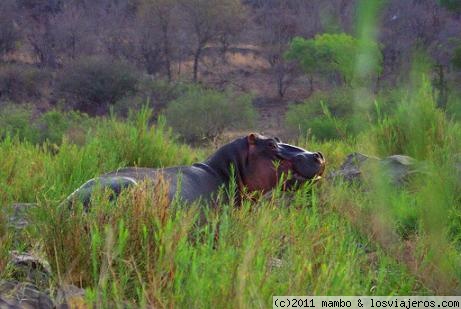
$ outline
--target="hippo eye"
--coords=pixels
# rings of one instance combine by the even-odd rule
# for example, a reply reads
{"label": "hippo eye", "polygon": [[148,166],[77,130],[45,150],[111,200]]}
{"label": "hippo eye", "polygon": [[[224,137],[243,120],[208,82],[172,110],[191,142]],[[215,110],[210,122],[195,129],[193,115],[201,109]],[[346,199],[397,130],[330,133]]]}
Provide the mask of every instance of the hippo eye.
{"label": "hippo eye", "polygon": [[277,149],[277,143],[272,141],[269,143],[269,147],[274,150]]}

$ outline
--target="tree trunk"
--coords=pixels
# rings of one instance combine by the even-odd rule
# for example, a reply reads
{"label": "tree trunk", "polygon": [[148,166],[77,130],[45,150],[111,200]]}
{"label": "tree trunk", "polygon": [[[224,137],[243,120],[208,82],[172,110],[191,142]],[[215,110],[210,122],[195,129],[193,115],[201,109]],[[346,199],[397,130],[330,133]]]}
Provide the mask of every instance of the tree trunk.
{"label": "tree trunk", "polygon": [[168,32],[168,24],[164,24],[162,28],[163,34],[164,51],[165,61],[165,66],[167,73],[168,82],[171,82],[172,78],[171,66],[170,55],[169,41]]}
{"label": "tree trunk", "polygon": [[313,80],[313,76],[311,75],[310,74],[308,78],[309,82],[309,96],[312,95],[313,91],[314,91]]}
{"label": "tree trunk", "polygon": [[195,52],[194,56],[193,71],[193,81],[196,82],[197,82],[198,76],[198,62],[199,62],[202,50],[202,46],[200,45],[199,45]]}
{"label": "tree trunk", "polygon": [[434,88],[438,90],[438,95],[436,99],[437,105],[439,107],[443,109],[446,108],[448,97],[448,88],[445,76],[444,71],[443,65],[439,64],[436,66],[437,70],[437,78],[435,82]]}

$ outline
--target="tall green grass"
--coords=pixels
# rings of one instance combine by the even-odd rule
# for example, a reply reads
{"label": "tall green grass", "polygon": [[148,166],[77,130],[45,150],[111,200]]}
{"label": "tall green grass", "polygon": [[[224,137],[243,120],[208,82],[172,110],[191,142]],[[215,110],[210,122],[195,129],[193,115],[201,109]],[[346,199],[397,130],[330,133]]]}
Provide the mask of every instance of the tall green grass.
{"label": "tall green grass", "polygon": [[[238,209],[221,201],[213,209],[203,205],[184,205],[166,198],[167,185],[161,181],[128,190],[115,202],[109,202],[105,191],[95,195],[92,210],[86,214],[81,206],[73,209],[58,206],[60,201],[87,179],[124,165],[134,165],[155,167],[191,163],[205,157],[202,152],[178,144],[162,122],[152,127],[148,124],[149,112],[144,111],[124,123],[113,118],[102,120],[96,129],[89,132],[84,145],[78,146],[65,140],[59,148],[50,148],[48,144],[34,145],[9,136],[0,143],[2,169],[0,175],[2,208],[16,201],[39,203],[30,216],[34,220],[21,239],[20,249],[40,248],[52,267],[53,274],[50,289],[68,282],[86,289],[85,303],[100,307],[128,306],[187,307],[263,307],[271,305],[271,295],[396,294],[404,295],[433,293],[438,290],[425,278],[418,275],[398,256],[399,251],[385,243],[366,227],[375,213],[373,206],[379,195],[340,185],[305,186],[294,193],[283,193],[278,190],[256,202],[247,201]],[[298,144],[309,149],[322,150],[332,166],[338,166],[345,154],[362,145],[360,139],[340,142],[311,142],[301,139]],[[13,234],[6,224],[6,218],[0,217],[0,238],[3,244],[0,253],[0,266],[6,266],[9,250],[18,248],[10,240]],[[420,193],[407,192],[408,199],[423,199],[428,190]],[[398,225],[389,224],[389,233],[398,233]],[[387,218],[391,222],[400,215],[397,210]],[[405,200],[397,200],[396,209],[403,209]],[[8,268],[2,268],[0,275],[8,279]],[[449,250],[452,239],[444,236]],[[423,218],[416,212],[417,222]],[[413,233],[424,231],[418,227]]]}
{"label": "tall green grass", "polygon": [[172,134],[165,126],[164,122],[160,121],[154,126],[150,126],[151,111],[144,108],[141,112],[126,122],[119,121],[114,118],[102,119],[95,128],[88,131],[85,144],[82,148],[66,139],[59,146],[45,142],[44,144],[33,144],[26,140],[21,140],[15,136],[7,135],[0,143],[0,202],[4,205],[17,201],[24,202],[33,202],[40,198],[52,200],[59,200],[66,196],[87,180],[97,175],[125,166],[140,166],[157,167],[175,164],[190,164],[195,161],[201,156],[199,151],[192,152],[189,147],[175,143],[175,139]]}

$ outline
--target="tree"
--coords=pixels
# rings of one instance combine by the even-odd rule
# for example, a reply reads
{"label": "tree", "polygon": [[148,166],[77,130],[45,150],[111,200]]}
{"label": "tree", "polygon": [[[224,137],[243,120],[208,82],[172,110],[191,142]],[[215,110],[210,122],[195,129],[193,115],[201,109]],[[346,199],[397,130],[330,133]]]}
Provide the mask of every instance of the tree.
{"label": "tree", "polygon": [[171,81],[172,77],[171,63],[172,61],[172,39],[173,25],[172,18],[173,11],[176,6],[176,0],[145,0],[141,6],[140,21],[140,34],[141,32],[140,42],[141,54],[146,64],[148,73],[153,74],[162,58],[164,65],[168,80]]}
{"label": "tree", "polygon": [[217,35],[221,48],[220,52],[223,58],[224,62],[226,61],[226,54],[233,40],[238,37],[238,36],[244,28],[246,23],[247,13],[244,6],[243,6],[237,1],[229,1],[225,7],[226,13],[226,19],[220,23]]}
{"label": "tree", "polygon": [[299,18],[298,14],[300,6],[298,1],[268,1],[259,3],[256,13],[256,21],[259,26],[259,39],[260,43],[263,47],[263,53],[270,67],[270,72],[273,77],[277,87],[277,92],[280,97],[284,96],[290,84],[293,80],[296,74],[296,67],[285,58],[283,56],[287,49],[292,38],[299,34]]}
{"label": "tree", "polygon": [[183,95],[169,103],[166,112],[167,123],[173,127],[184,139],[190,142],[200,142],[204,140],[213,141],[227,129],[234,128],[251,127],[255,119],[255,112],[250,95],[239,95],[229,90],[222,92],[202,88],[198,86],[191,86]]}
{"label": "tree", "polygon": [[457,13],[461,13],[461,0],[438,0],[438,3],[443,7],[453,12]]}
{"label": "tree", "polygon": [[[354,80],[355,76],[356,55],[358,54],[359,43],[357,39],[347,34],[342,33],[340,34],[326,34],[318,35],[313,39],[306,39],[298,37],[293,40],[289,50],[285,55],[288,59],[295,60],[299,63],[304,72],[310,75],[319,74],[325,75],[330,74],[340,74],[344,84],[350,86],[358,80]],[[381,69],[381,61],[382,57],[379,46],[371,41],[367,47],[360,46],[371,50],[371,55],[378,60],[374,69],[374,73],[379,73]]]}
{"label": "tree", "polygon": [[71,60],[71,61],[81,56],[91,54],[96,48],[98,41],[97,25],[94,16],[88,12],[88,9],[84,2],[74,1],[69,1],[64,4],[61,11],[52,17],[50,21],[51,25],[51,36],[53,36],[55,43],[55,49],[60,58],[60,59]]}
{"label": "tree", "polygon": [[11,1],[7,0],[7,1],[0,3],[0,56],[1,56],[15,49],[16,43],[20,39],[20,34],[19,30],[15,25],[15,14],[13,5],[15,4]]}
{"label": "tree", "polygon": [[17,0],[17,5],[24,13],[21,22],[27,39],[32,47],[40,65],[44,66],[57,67],[56,46],[56,42],[55,38],[52,34],[53,26],[51,22],[52,17],[60,12],[63,4],[61,0]]}
{"label": "tree", "polygon": [[65,66],[59,73],[56,88],[61,95],[75,105],[77,109],[93,114],[98,114],[107,112],[110,105],[123,98],[134,93],[136,91],[139,78],[137,73],[132,66],[124,62],[109,59],[106,57],[83,57]]}
{"label": "tree", "polygon": [[194,82],[197,81],[198,73],[198,65],[204,49],[206,45],[217,39],[219,35],[223,33],[227,25],[244,13],[244,9],[240,1],[241,0],[179,0],[185,12],[186,22],[194,35],[195,45],[193,48],[193,78]]}
{"label": "tree", "polygon": [[461,70],[461,44],[460,42],[456,48],[455,47],[454,53],[452,59],[452,63],[454,67],[458,70]]}

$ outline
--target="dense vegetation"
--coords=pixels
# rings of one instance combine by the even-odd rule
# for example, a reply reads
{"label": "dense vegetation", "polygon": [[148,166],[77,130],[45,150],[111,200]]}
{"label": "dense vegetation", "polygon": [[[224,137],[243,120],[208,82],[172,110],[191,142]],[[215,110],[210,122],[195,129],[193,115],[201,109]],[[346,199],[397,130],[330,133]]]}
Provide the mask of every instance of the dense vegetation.
{"label": "dense vegetation", "polygon": [[[177,202],[170,206],[165,194],[166,184],[158,183],[154,188],[144,187],[128,191],[115,203],[107,202],[103,193],[95,197],[94,209],[86,215],[79,209],[70,210],[56,205],[83,182],[96,175],[125,165],[158,166],[190,163],[204,158],[206,154],[178,144],[160,120],[153,128],[147,123],[151,114],[146,110],[124,122],[114,119],[100,119],[85,135],[84,142],[79,146],[66,138],[58,145],[45,144],[36,145],[27,140],[6,134],[0,145],[1,183],[0,199],[5,206],[15,201],[38,202],[39,206],[31,213],[34,223],[22,234],[14,236],[2,218],[1,225],[1,277],[9,277],[8,251],[17,245],[17,236],[21,239],[20,246],[41,252],[51,264],[54,273],[50,286],[69,282],[87,288],[86,302],[107,306],[123,303],[142,305],[212,307],[241,307],[270,305],[272,295],[309,294],[414,294],[455,293],[460,285],[459,253],[461,236],[459,214],[461,188],[458,174],[454,173],[460,161],[456,156],[461,146],[461,129],[459,124],[447,118],[436,106],[427,80],[423,79],[414,92],[409,92],[398,102],[393,115],[381,115],[369,124],[368,130],[340,141],[299,140],[298,144],[307,148],[321,149],[328,158],[330,170],[338,166],[346,154],[354,150],[381,156],[397,153],[408,153],[425,162],[425,172],[397,191],[378,170],[368,175],[367,189],[342,183],[324,182],[320,185],[307,185],[293,194],[276,191],[256,202],[246,201],[240,210],[222,202],[217,209],[209,209],[204,205],[182,205]],[[206,221],[200,220],[200,212],[205,213]]]}
{"label": "dense vegetation", "polygon": [[[270,306],[273,295],[383,295],[458,294],[461,289],[461,183],[460,2],[456,0],[393,1],[215,0],[105,0],[97,1],[3,0],[0,9],[0,278],[8,280],[18,275],[9,261],[11,251],[30,251],[48,261],[52,270],[51,279],[34,282],[52,295],[60,285],[73,284],[86,290],[80,302],[99,307],[129,306],[241,308]],[[216,208],[204,204],[186,205],[166,199],[167,183],[146,184],[124,192],[117,201],[109,201],[105,191],[95,195],[91,212],[59,206],[62,200],[89,178],[125,166],[155,167],[188,164],[205,159],[224,140],[250,128],[268,127],[272,129],[290,138],[293,143],[310,150],[321,150],[328,160],[327,173],[337,169],[349,153],[358,152],[380,157],[403,153],[418,160],[419,171],[405,183],[396,187],[381,169],[367,171],[361,184],[326,179],[293,192],[274,191],[255,201],[246,200],[238,210],[224,201],[231,190],[224,188]],[[11,204],[18,202],[38,203],[28,215],[31,224],[21,233],[12,228],[8,218]],[[276,120],[262,117],[272,99],[284,111]]]}

